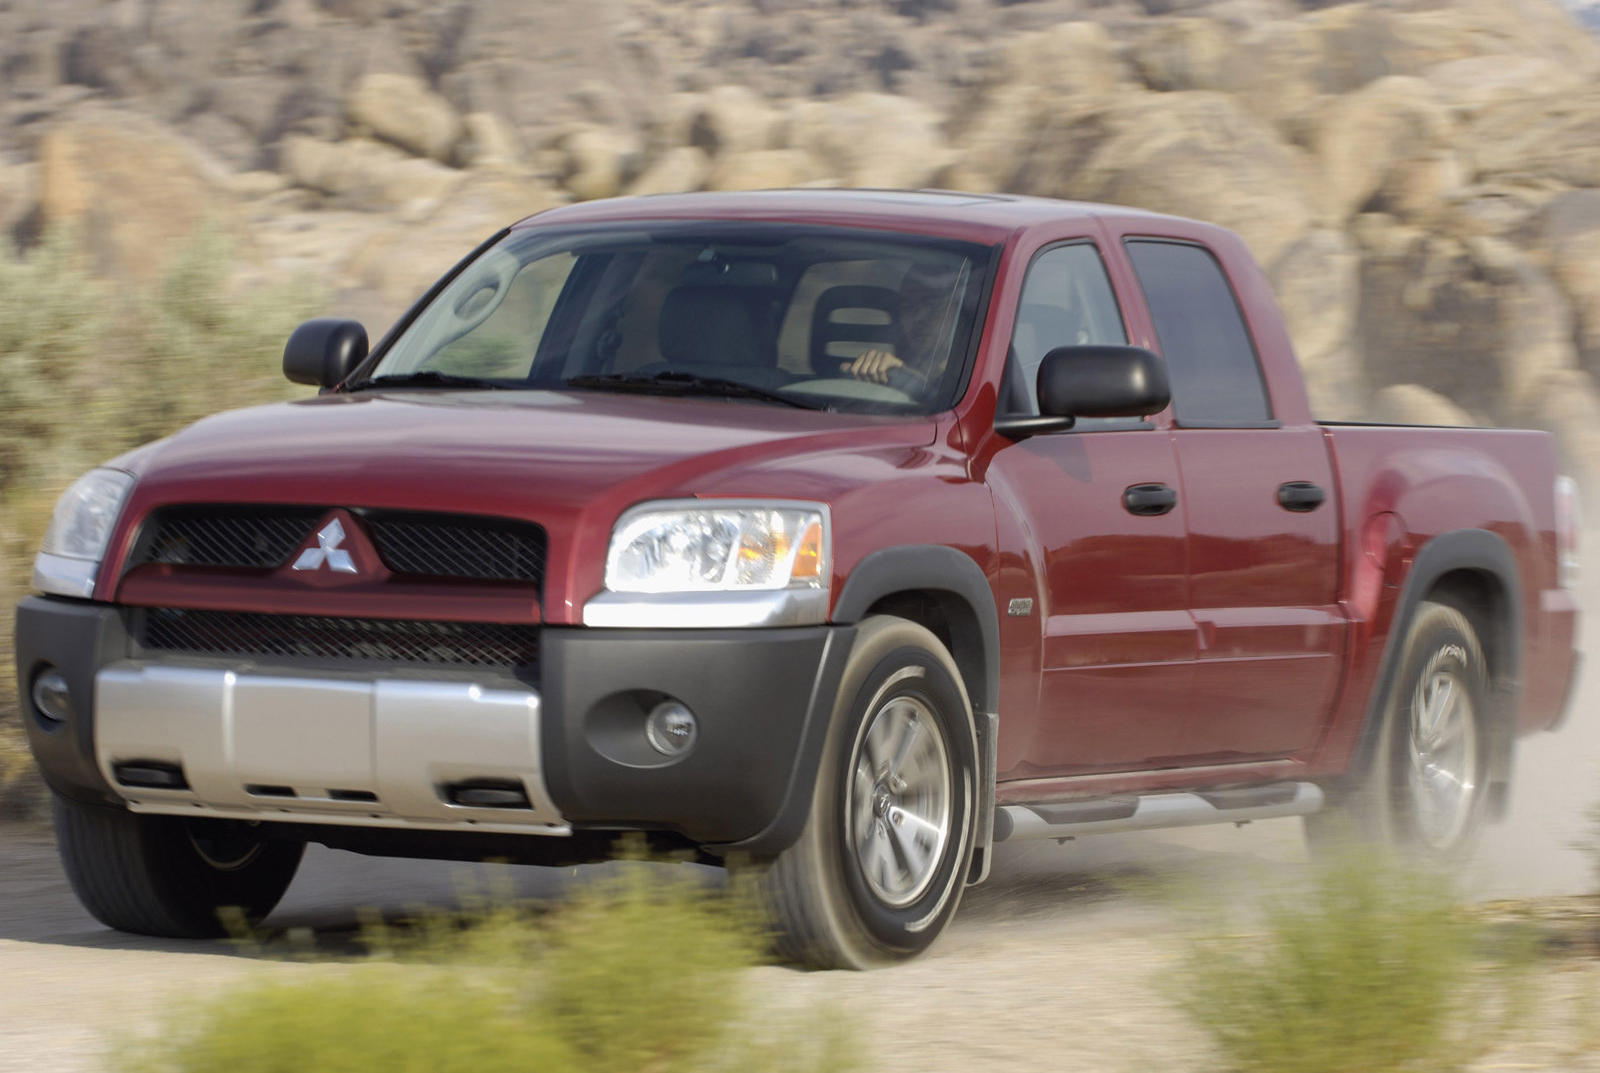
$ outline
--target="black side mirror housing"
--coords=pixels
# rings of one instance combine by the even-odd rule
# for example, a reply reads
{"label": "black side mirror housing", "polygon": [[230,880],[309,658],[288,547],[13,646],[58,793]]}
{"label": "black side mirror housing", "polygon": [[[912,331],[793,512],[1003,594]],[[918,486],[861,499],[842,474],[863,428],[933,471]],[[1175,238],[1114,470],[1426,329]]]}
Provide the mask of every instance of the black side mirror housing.
{"label": "black side mirror housing", "polygon": [[1170,388],[1162,358],[1141,347],[1098,345],[1062,347],[1047,352],[1038,369],[1036,386],[1041,415],[1064,417],[1146,417],[1165,409],[1170,402]]}
{"label": "black side mirror housing", "polygon": [[1059,347],[1047,353],[1040,363],[1036,381],[1039,415],[998,416],[995,426],[999,433],[1016,438],[1071,429],[1078,417],[1145,417],[1163,410],[1170,402],[1170,389],[1163,360],[1151,351],[1133,346],[1096,345]]}
{"label": "black side mirror housing", "polygon": [[303,323],[291,334],[283,353],[283,374],[292,382],[327,388],[342,383],[367,355],[369,345],[366,329],[357,321],[333,318],[318,318]]}

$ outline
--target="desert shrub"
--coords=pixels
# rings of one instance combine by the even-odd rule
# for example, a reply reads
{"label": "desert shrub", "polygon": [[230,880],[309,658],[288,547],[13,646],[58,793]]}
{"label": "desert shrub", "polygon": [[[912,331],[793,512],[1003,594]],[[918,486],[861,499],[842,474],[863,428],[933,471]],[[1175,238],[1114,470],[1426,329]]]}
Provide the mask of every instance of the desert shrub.
{"label": "desert shrub", "polygon": [[151,1040],[124,1049],[117,1068],[145,1073],[251,1073],[461,1071],[476,1073],[609,1073],[772,1070],[804,1073],[852,1069],[847,1025],[817,1010],[799,1010],[784,1018],[750,1007],[740,976],[754,962],[763,944],[740,900],[661,879],[659,869],[638,869],[578,896],[571,905],[539,917],[504,909],[467,923],[444,919],[402,935],[388,928],[368,932],[372,958],[330,973],[263,981],[174,1008]]}
{"label": "desert shrub", "polygon": [[1495,1040],[1512,1020],[1509,1011],[1519,953],[1489,942],[1484,927],[1460,908],[1446,879],[1391,863],[1380,856],[1349,856],[1319,869],[1309,891],[1279,898],[1266,908],[1258,931],[1204,937],[1195,942],[1177,1000],[1216,1043],[1232,1069],[1244,1073],[1380,1073],[1384,1071],[1461,1069]]}
{"label": "desert shrub", "polygon": [[278,373],[283,341],[295,323],[315,310],[313,297],[305,287],[291,284],[247,290],[236,286],[229,243],[217,233],[204,230],[176,254],[166,275],[152,286],[100,279],[92,272],[76,234],[59,228],[26,254],[0,247],[0,810],[16,795],[7,791],[28,769],[13,678],[12,606],[26,591],[31,562],[56,497],[83,470],[217,410],[287,397],[295,390]]}

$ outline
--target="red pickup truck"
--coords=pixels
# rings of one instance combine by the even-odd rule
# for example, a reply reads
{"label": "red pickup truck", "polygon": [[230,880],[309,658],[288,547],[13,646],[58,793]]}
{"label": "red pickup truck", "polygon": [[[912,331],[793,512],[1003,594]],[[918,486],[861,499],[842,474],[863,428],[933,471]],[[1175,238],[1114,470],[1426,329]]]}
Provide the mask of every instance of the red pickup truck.
{"label": "red pickup truck", "polygon": [[551,210],[495,235],[452,270],[371,350],[358,323],[321,319],[297,329],[283,355],[288,377],[323,388],[318,397],[215,416],[91,471],[62,497],[17,618],[18,667],[32,749],[52,789],[64,867],[85,906],[111,927],[163,936],[215,934],[220,906],[262,917],[285,891],[308,840],[368,853],[557,864],[604,858],[621,832],[759,869],[781,951],[815,965],[861,966],[914,955],[935,939],[1003,840],[1304,814],[1314,844],[1346,832],[1448,858],[1505,805],[1516,735],[1558,722],[1575,672],[1575,499],[1540,432],[1317,424],[1266,280],[1236,235],[1201,223],[1107,206],[964,194],[821,190],[622,199]]}

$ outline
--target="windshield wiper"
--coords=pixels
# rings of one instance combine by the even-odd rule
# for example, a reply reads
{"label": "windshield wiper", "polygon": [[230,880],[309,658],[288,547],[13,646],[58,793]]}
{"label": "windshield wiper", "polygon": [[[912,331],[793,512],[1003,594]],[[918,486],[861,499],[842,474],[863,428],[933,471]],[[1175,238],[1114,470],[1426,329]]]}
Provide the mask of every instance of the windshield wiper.
{"label": "windshield wiper", "polygon": [[617,374],[587,375],[569,378],[562,382],[564,386],[596,390],[630,391],[675,395],[700,395],[761,400],[809,410],[828,409],[823,406],[740,381],[718,377],[709,377],[675,371],[665,371],[649,375]]}
{"label": "windshield wiper", "polygon": [[434,370],[424,370],[405,374],[392,374],[366,378],[349,387],[346,391],[357,391],[370,389],[394,387],[463,387],[489,389],[508,389],[513,386],[507,382],[445,373]]}

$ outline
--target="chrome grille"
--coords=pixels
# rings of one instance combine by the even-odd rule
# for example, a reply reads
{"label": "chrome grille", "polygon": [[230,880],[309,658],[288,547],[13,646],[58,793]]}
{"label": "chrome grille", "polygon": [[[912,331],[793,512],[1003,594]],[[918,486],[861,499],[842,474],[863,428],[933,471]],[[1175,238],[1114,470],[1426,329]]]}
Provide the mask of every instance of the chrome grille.
{"label": "chrome grille", "polygon": [[539,627],[533,625],[360,618],[158,608],[132,610],[132,634],[145,650],[202,655],[334,661],[352,661],[528,669],[537,667],[539,658]]}

